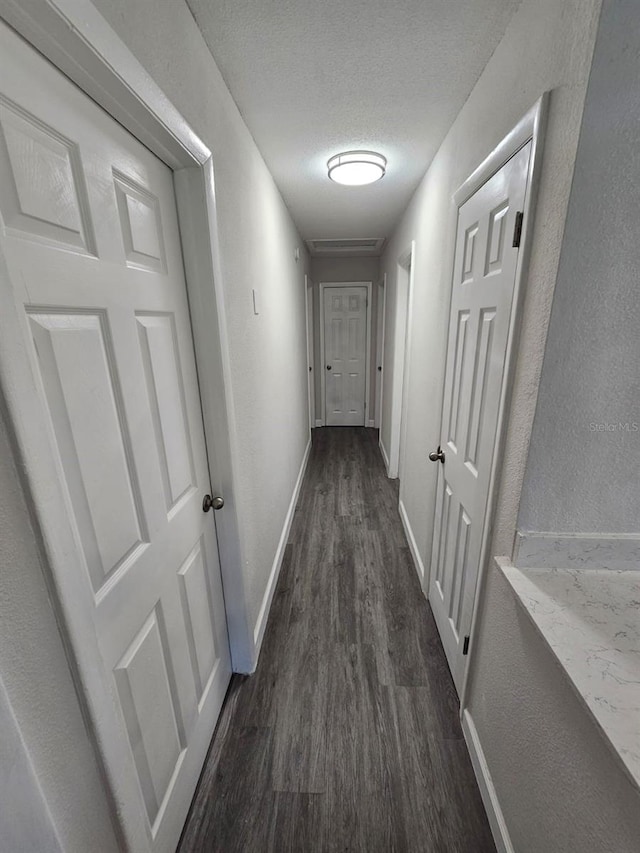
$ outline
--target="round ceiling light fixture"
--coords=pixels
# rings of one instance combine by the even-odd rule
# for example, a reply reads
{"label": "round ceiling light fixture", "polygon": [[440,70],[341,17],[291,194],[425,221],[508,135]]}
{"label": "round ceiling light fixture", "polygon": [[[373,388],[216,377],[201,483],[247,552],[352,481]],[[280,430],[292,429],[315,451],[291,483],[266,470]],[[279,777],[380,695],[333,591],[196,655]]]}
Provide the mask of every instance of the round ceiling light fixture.
{"label": "round ceiling light fixture", "polygon": [[358,186],[372,183],[382,178],[386,173],[387,159],[382,155],[376,152],[359,150],[340,153],[330,158],[327,163],[329,178],[335,182],[345,185]]}

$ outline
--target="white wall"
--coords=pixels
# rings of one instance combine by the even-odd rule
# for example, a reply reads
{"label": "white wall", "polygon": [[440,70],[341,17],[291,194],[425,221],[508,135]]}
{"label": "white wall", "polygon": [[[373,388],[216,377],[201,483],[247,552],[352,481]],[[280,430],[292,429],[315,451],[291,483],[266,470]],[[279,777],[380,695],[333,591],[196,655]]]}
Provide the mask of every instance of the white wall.
{"label": "white wall", "polygon": [[[308,253],[254,143],[184,2],[177,0],[96,0],[96,6],[213,153],[225,297],[238,447],[236,501],[242,526],[242,564],[251,624],[255,625],[263,602],[284,523],[309,436],[307,390],[304,275],[308,268]],[[0,672],[25,745],[36,772],[64,851],[110,853],[118,848],[96,760],[85,727],[45,584],[31,521],[4,435],[0,432],[0,566]],[[252,288],[260,290],[262,309],[259,316],[253,315]],[[299,263],[294,260],[295,247],[302,249]],[[256,662],[247,660],[247,670]]]}
{"label": "white wall", "polygon": [[320,327],[323,317],[319,294],[319,283],[324,282],[371,281],[373,285],[372,290],[372,304],[370,308],[372,312],[370,366],[370,411],[366,417],[373,420],[376,409],[376,322],[378,307],[378,292],[377,283],[380,279],[380,259],[376,257],[311,257],[311,276],[314,286],[314,351],[316,406],[316,419],[322,419],[323,405],[321,390],[321,372],[325,367],[320,360]]}
{"label": "white wall", "polygon": [[[304,273],[308,271],[308,254],[286,207],[198,29],[184,0],[93,0],[95,5],[212,152],[215,171],[222,267],[231,362],[233,400],[237,429],[236,441],[240,451],[237,468],[236,500],[242,529],[243,567],[251,623],[256,626],[279,540],[308,439],[308,423]],[[260,291],[261,315],[253,315],[252,287]],[[300,247],[300,262],[294,262],[294,248]]]}
{"label": "white wall", "polygon": [[[381,269],[387,273],[389,300],[394,301],[397,259],[416,239],[414,312],[407,433],[407,473],[399,489],[422,558],[429,570],[436,468],[427,461],[427,452],[438,444],[455,222],[452,194],[545,90],[552,92],[523,319],[491,551],[495,554],[511,554],[547,331],[600,5],[599,0],[524,0],[428,170],[383,256]],[[588,712],[575,697],[499,575],[490,568],[487,590],[480,603],[479,637],[472,654],[473,672],[467,702],[517,853],[608,851],[632,853],[640,833],[638,796],[604,744]],[[638,112],[625,96],[637,73],[620,78],[617,91],[634,116]],[[598,196],[589,196],[590,207],[597,208]],[[382,401],[390,398],[386,383]]]}
{"label": "white wall", "polygon": [[546,350],[519,517],[519,527],[527,531],[630,533],[640,532],[638,509],[640,491],[640,327],[638,211],[640,86],[634,83],[640,78],[640,15],[637,0],[605,0],[590,78]]}

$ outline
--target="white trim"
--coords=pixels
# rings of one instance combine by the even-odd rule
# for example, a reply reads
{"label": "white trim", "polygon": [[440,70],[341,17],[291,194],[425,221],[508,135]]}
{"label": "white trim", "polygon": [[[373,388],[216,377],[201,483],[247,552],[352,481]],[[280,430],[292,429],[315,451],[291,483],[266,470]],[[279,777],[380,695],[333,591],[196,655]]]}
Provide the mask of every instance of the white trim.
{"label": "white trim", "polygon": [[174,173],[174,178],[195,351],[212,492],[224,495],[225,509],[216,513],[215,520],[225,600],[228,632],[233,669],[237,672],[250,671],[255,661],[255,650],[251,635],[243,577],[237,568],[243,564],[240,513],[235,501],[235,489],[238,452],[235,411],[231,394],[231,373],[222,276],[220,272],[213,165],[210,158],[202,167],[185,168]]}
{"label": "white trim", "polygon": [[[400,477],[401,459],[404,453],[407,423],[406,410],[408,403],[407,390],[408,386],[410,346],[413,305],[413,293],[415,258],[415,241],[412,241],[409,247],[398,256],[396,268],[394,350],[394,364],[392,394],[391,429],[389,455],[390,464],[388,476],[394,479]],[[407,275],[406,292],[406,304],[403,318],[399,314],[400,270]],[[404,329],[404,336],[399,335],[401,324]]]}
{"label": "white trim", "polygon": [[466,708],[461,719],[463,732],[482,799],[498,853],[515,853],[494,785],[475,725],[468,710]]}
{"label": "white trim", "polygon": [[374,419],[370,419],[367,424],[368,427],[371,428],[375,428],[376,424]]}
{"label": "white trim", "polygon": [[315,426],[316,428],[325,426],[323,420],[319,419],[316,419],[315,422]]}
{"label": "white trim", "polygon": [[416,243],[414,239],[411,243],[409,251],[405,254],[405,260],[409,267],[408,291],[407,300],[407,320],[404,351],[400,427],[400,440],[398,450],[398,475],[401,481],[401,489],[404,476],[404,468],[406,453],[406,442],[408,422],[407,412],[408,406],[408,393],[410,373],[410,359],[413,323],[414,286],[415,282]]}
{"label": "white trim", "polygon": [[313,302],[313,283],[309,275],[305,274],[305,316],[307,351],[307,371],[308,375],[307,380],[308,385],[309,429],[313,428],[315,421],[315,376],[314,353],[313,318],[314,317]]}
{"label": "white trim", "polygon": [[389,460],[388,455],[383,443],[382,436],[382,432],[380,429],[379,442],[379,446],[385,467],[388,477],[389,467]]}
{"label": "white trim", "polygon": [[257,619],[254,631],[254,639],[256,654],[254,670],[256,666],[268,619],[270,608],[277,584],[299,496],[306,471],[312,443],[309,438],[303,457],[299,472],[290,503],[286,516],[265,592]]}
{"label": "white trim", "polygon": [[366,322],[367,328],[366,349],[364,419],[363,426],[367,426],[370,409],[370,402],[372,330],[371,326],[372,316],[372,291],[373,283],[369,281],[350,281],[346,282],[319,282],[319,300],[320,352],[321,376],[322,426],[326,425],[326,409],[325,338],[324,291],[329,288],[367,287],[367,318]]}
{"label": "white trim", "polygon": [[202,165],[211,157],[211,153],[97,9],[89,0],[0,0],[0,16],[138,139],[173,169],[195,164]]}
{"label": "white trim", "polygon": [[424,564],[420,556],[414,533],[403,501],[400,498],[398,508],[405,533],[421,584],[424,591],[425,571]]}
{"label": "white trim", "polygon": [[512,389],[518,353],[519,335],[533,233],[536,202],[541,172],[544,137],[549,106],[549,92],[543,94],[515,127],[453,195],[457,205],[461,205],[527,143],[531,141],[532,147],[528,169],[526,194],[523,209],[524,215],[520,249],[517,260],[512,311],[507,345],[496,435],[493,453],[487,505],[483,525],[483,533],[469,636],[469,654],[466,662],[460,694],[460,707],[462,715],[465,709],[471,670],[475,661],[475,649],[479,628],[480,602],[484,594],[486,568],[497,498],[497,488],[506,436]]}
{"label": "white trim", "polygon": [[[376,408],[375,419],[377,427],[382,430],[384,375],[384,356],[386,309],[387,285],[387,276],[384,272],[382,279],[377,283],[378,291],[378,312],[382,311],[382,322],[380,340],[376,340],[377,359],[376,368]],[[380,290],[382,290],[382,299],[380,299]],[[380,371],[377,370],[378,366],[382,367]],[[380,379],[378,383],[378,375]]]}

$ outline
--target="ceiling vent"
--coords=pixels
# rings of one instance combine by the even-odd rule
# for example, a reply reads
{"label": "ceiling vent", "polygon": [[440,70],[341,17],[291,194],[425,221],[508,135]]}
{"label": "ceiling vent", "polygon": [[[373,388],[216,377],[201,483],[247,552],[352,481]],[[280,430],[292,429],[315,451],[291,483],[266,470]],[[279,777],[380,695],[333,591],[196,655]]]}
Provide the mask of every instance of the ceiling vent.
{"label": "ceiling vent", "polygon": [[380,256],[384,243],[384,238],[360,238],[358,239],[316,239],[307,241],[307,245],[312,256],[341,256],[345,255],[360,256]]}

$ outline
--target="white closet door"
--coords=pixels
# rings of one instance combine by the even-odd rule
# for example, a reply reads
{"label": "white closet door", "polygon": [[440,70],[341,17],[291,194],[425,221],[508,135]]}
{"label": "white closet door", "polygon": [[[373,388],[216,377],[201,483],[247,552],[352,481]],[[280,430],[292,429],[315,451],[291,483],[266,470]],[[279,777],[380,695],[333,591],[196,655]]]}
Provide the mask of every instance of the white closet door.
{"label": "white closet door", "polygon": [[327,426],[365,426],[366,367],[367,349],[367,288],[363,286],[347,287],[324,287],[324,296],[325,404]]}
{"label": "white closet door", "polygon": [[515,284],[518,249],[512,246],[516,217],[523,212],[531,147],[529,142],[474,194],[459,210],[444,392],[444,407],[440,441],[445,463],[439,466],[429,597],[456,686],[460,689],[464,672],[465,638],[469,633],[473,609],[488,499]]}
{"label": "white closet door", "polygon": [[[174,852],[230,677],[230,659],[213,513],[203,514],[201,501],[210,488],[201,410],[171,171],[31,48],[2,26],[0,46],[5,72],[0,83],[0,176],[1,250],[8,276],[0,278],[1,333],[15,315],[20,329],[4,375],[11,377],[25,357],[30,365],[30,380],[19,392],[30,406],[40,438],[33,451],[56,461],[50,503],[37,506],[52,558],[52,566],[108,776],[131,849]],[[61,495],[72,539],[50,528]]]}

